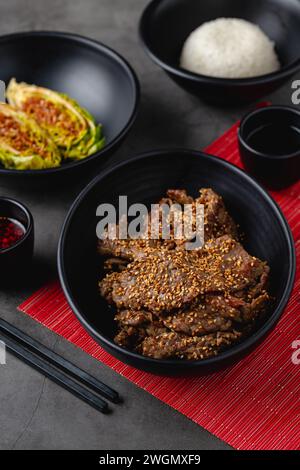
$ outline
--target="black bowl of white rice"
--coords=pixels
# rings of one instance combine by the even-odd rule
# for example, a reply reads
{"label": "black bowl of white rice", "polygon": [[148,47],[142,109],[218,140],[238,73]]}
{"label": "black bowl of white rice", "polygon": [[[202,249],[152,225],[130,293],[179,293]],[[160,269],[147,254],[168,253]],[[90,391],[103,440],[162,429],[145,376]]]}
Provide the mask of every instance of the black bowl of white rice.
{"label": "black bowl of white rice", "polygon": [[154,61],[165,70],[170,77],[186,90],[204,99],[215,102],[232,104],[254,101],[274,91],[300,70],[300,2],[296,0],[211,0],[207,1],[191,0],[153,0],[145,9],[140,21],[140,35],[147,52]]}

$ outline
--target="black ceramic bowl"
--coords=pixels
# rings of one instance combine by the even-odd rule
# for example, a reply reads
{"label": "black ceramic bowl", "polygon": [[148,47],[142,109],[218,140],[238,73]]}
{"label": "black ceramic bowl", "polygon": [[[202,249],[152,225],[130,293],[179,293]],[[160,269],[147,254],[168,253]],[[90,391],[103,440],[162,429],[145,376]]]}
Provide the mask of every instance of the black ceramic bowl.
{"label": "black ceramic bowl", "polygon": [[[167,72],[170,77],[186,90],[202,98],[218,103],[229,103],[250,102],[270,93],[279,87],[300,69],[300,2],[296,0],[211,0],[207,1],[191,0],[153,0],[145,9],[140,22],[140,35],[147,52],[154,61]],[[281,70],[270,74],[255,78],[235,79],[226,79],[209,77],[189,72],[179,67],[179,59],[184,42],[190,33],[203,23],[219,17],[227,17],[242,18],[260,26],[264,31],[275,43],[282,66]]]}
{"label": "black ceramic bowl", "polygon": [[93,115],[98,122],[102,123],[106,140],[106,145],[102,150],[80,161],[68,162],[57,168],[42,170],[8,170],[0,166],[0,174],[25,176],[32,175],[39,176],[70,172],[75,170],[82,171],[84,165],[101,164],[122,142],[135,120],[139,98],[139,85],[136,75],[128,63],[117,53],[99,42],[74,34],[58,32],[44,32],[27,32],[0,36],[0,79],[8,83],[11,78],[46,87],[64,93],[75,99]]}
{"label": "black ceramic bowl", "polygon": [[33,255],[34,233],[34,225],[32,216],[28,209],[21,203],[13,199],[4,197],[0,197],[0,217],[3,217],[17,221],[24,229],[24,235],[14,244],[4,249],[0,249],[0,279],[1,285],[13,281],[19,281],[22,275],[30,270],[30,263]]}
{"label": "black ceramic bowl", "polygon": [[294,183],[300,179],[300,112],[298,109],[286,106],[268,106],[248,113],[241,121],[238,133],[239,145],[241,159],[247,171],[268,187],[272,189],[281,189]]}
{"label": "black ceramic bowl", "polygon": [[[240,359],[259,343],[274,326],[280,317],[291,293],[295,271],[295,256],[293,240],[287,222],[276,204],[260,186],[243,171],[219,158],[195,151],[177,150],[156,151],[139,156],[102,173],[90,183],[75,201],[65,221],[59,244],[58,255],[58,265],[60,278],[64,291],[73,310],[83,325],[99,344],[112,354],[124,362],[145,370],[165,374],[190,372],[207,373],[230,364]],[[190,194],[195,196],[201,187],[211,187],[223,196],[227,207],[246,235],[245,242],[246,250],[268,262],[271,268],[271,291],[275,298],[275,302],[268,318],[251,337],[216,357],[201,361],[156,360],[131,352],[116,345],[113,340],[116,329],[113,312],[99,295],[97,285],[101,269],[101,261],[96,253],[96,225],[99,220],[96,216],[96,207],[103,202],[118,205],[118,195],[128,195],[128,204],[139,202],[149,204],[159,200],[168,188],[186,188]]]}

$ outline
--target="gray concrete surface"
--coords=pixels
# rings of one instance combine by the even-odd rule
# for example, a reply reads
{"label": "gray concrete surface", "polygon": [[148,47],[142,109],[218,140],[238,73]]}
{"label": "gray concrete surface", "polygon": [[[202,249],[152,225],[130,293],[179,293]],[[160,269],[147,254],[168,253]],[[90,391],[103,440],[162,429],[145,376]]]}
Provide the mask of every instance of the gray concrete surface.
{"label": "gray concrete surface", "polygon": [[[0,449],[210,449],[229,449],[230,447],[187,419],[79,350],[16,310],[17,305],[48,279],[56,275],[56,255],[57,241],[63,220],[74,197],[92,175],[88,175],[81,181],[63,188],[34,190],[21,182],[0,179],[0,194],[15,197],[27,204],[32,211],[36,226],[35,262],[22,289],[0,289],[0,316],[17,325],[56,351],[119,390],[125,400],[122,406],[114,407],[114,413],[108,416],[101,415],[9,354],[7,364],[0,367]],[[114,48],[128,59],[138,74],[142,88],[142,98],[138,119],[125,143],[111,159],[110,164],[141,151],[157,147],[180,146],[201,149],[217,137],[245,112],[244,108],[224,110],[209,106],[188,95],[169,80],[167,76],[148,59],[139,45],[137,34],[137,24],[141,11],[147,2],[142,0],[28,0],[0,0],[0,34],[26,30],[49,29],[76,32],[99,40]],[[290,83],[269,98],[276,103],[290,103]]]}

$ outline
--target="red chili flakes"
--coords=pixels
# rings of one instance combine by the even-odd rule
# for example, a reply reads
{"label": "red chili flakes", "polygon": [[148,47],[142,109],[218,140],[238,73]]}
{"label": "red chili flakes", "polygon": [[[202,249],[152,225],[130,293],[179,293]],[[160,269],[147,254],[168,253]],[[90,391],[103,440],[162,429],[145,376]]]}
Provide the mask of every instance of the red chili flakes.
{"label": "red chili flakes", "polygon": [[0,217],[0,250],[8,248],[13,245],[17,243],[24,235],[25,231],[24,227],[17,221],[13,219],[5,217]]}

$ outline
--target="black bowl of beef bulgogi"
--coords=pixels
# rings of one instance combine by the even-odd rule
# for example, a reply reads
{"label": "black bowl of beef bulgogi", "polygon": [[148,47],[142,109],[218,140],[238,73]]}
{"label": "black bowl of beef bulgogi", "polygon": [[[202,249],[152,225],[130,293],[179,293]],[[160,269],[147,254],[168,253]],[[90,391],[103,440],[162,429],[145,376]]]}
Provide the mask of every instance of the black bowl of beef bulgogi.
{"label": "black bowl of beef bulgogi", "polygon": [[[110,353],[122,361],[141,369],[161,374],[208,373],[232,364],[251,352],[274,327],[284,311],[292,289],[295,272],[295,255],[293,239],[288,224],[277,205],[258,183],[241,170],[219,158],[195,151],[178,149],[155,151],[141,155],[104,172],[94,179],[75,201],[64,224],[58,250],[58,263],[61,282],[69,303],[79,320],[95,340]],[[123,240],[99,240],[96,235],[96,227],[99,221],[96,211],[100,204],[106,203],[118,208],[120,195],[128,195],[127,204],[142,203],[148,205],[159,202],[170,206],[174,203],[180,205],[201,203],[204,208],[204,246],[196,250],[186,250],[187,239]]]}

